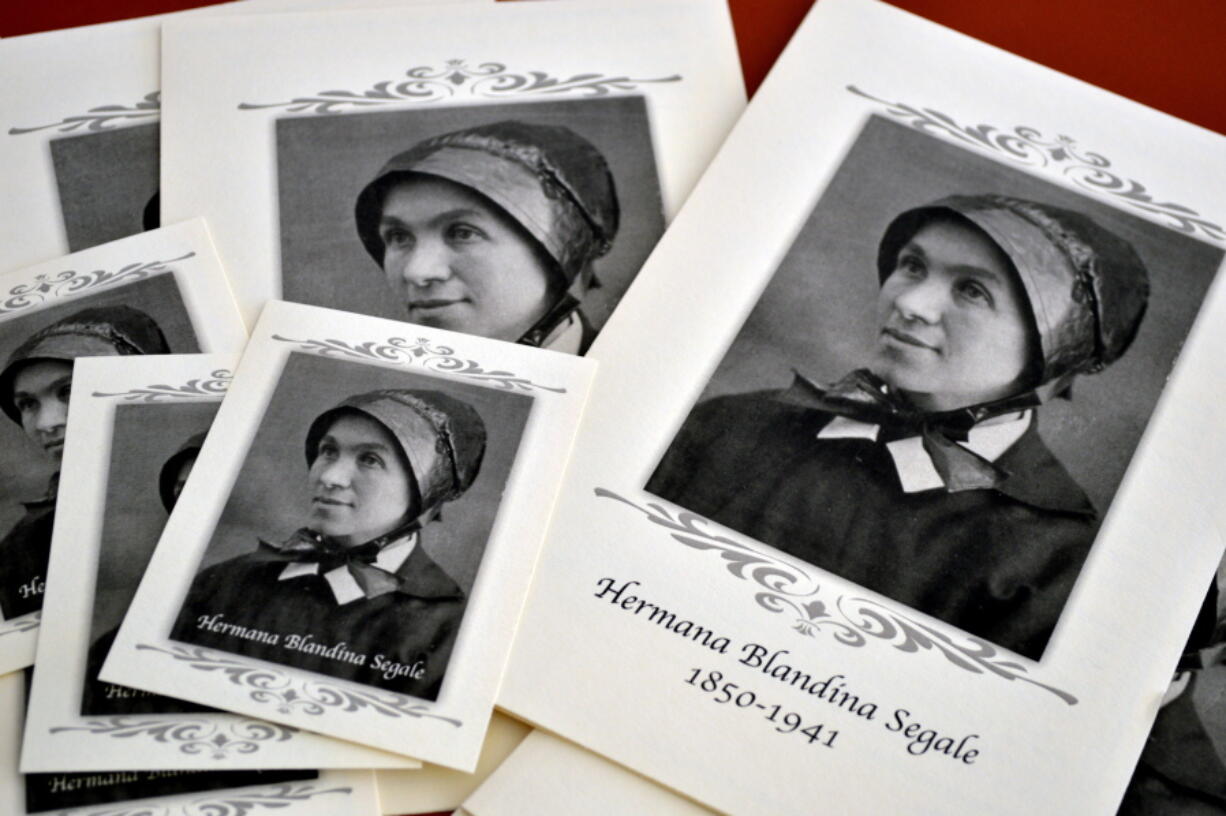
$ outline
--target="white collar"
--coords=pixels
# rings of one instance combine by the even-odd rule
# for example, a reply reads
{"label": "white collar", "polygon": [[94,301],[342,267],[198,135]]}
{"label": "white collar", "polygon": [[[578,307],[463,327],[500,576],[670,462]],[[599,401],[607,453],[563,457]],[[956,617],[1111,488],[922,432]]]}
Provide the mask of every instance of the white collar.
{"label": "white collar", "polygon": [[[922,438],[918,435],[886,443],[886,447],[892,457],[904,492],[912,493],[942,488],[945,484],[922,443]],[[976,425],[969,430],[967,440],[958,444],[990,462],[994,462],[1026,432],[1034,412],[1028,409],[1011,419],[999,419]],[[836,416],[816,434],[818,439],[861,438],[876,441],[881,426],[840,416]]]}
{"label": "white collar", "polygon": [[[404,563],[412,553],[418,542],[418,533],[414,532],[380,549],[372,565],[390,573],[395,573]],[[366,596],[345,565],[324,573],[323,577],[327,580],[338,604],[343,605]],[[319,574],[319,562],[295,562],[287,565],[278,577],[279,582],[307,575]]]}

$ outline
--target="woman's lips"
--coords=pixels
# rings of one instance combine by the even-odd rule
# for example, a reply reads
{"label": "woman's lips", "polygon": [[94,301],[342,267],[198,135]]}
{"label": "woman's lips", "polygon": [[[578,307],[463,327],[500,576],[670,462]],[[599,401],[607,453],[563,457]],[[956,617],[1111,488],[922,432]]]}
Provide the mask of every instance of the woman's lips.
{"label": "woman's lips", "polygon": [[329,506],[346,506],[344,507],[352,506],[351,503],[332,498],[317,496],[313,498],[313,503]]}
{"label": "woman's lips", "polygon": [[464,302],[463,299],[431,299],[410,302],[409,307],[410,311],[418,310],[423,311],[441,310]]}
{"label": "woman's lips", "polygon": [[939,349],[937,346],[927,342],[916,336],[896,328],[886,326],[882,329],[881,334],[899,342],[907,345],[939,353]]}

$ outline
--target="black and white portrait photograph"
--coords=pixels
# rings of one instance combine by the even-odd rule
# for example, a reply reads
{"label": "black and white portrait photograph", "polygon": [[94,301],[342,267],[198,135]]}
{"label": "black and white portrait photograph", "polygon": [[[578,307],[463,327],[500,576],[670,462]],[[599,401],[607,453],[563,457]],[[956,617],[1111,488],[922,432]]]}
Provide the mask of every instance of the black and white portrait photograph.
{"label": "black and white portrait photograph", "polygon": [[90,632],[80,712],[83,716],[164,713],[205,710],[203,706],[101,681],[97,677],[166,522],[193,466],[220,403],[207,401],[192,401],[118,405],[115,411]]}
{"label": "black and white portrait photograph", "polygon": [[437,700],[534,398],[393,368],[294,352],[288,358],[170,634],[172,640],[251,657],[428,700]]}
{"label": "black and white portrait photograph", "polygon": [[818,567],[1034,661],[1042,657],[1216,270],[1222,251],[1054,183],[887,119],[872,115],[864,125],[647,483],[647,491]]}
{"label": "black and white portrait photograph", "polygon": [[6,620],[41,609],[45,575],[56,506],[58,481],[72,380],[73,360],[84,356],[114,356],[197,352],[201,349],[173,273],[159,275],[66,302],[0,323],[0,405],[6,417],[0,436],[0,531],[0,612]]}
{"label": "black and white portrait photograph", "polygon": [[74,252],[154,228],[159,225],[159,124],[151,123],[54,138],[49,143],[56,185],[69,251]]}
{"label": "black and white portrait photograph", "polygon": [[585,352],[665,229],[647,102],[640,96],[605,97],[284,118],[275,122],[282,293],[285,299],[573,353]]}

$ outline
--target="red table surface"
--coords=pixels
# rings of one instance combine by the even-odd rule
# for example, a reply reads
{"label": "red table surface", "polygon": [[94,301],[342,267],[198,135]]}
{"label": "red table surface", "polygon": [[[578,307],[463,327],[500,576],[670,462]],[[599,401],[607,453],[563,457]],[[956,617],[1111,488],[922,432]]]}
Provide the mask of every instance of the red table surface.
{"label": "red table surface", "polygon": [[[1031,0],[1010,4],[971,0],[893,0],[892,4],[1002,48],[1216,132],[1226,134],[1226,0],[1182,0],[1163,9],[1150,0]],[[0,36],[4,37],[190,8],[209,4],[195,0],[70,0],[58,3],[9,3],[0,15]],[[747,86],[751,93],[756,89],[814,0],[729,0]]]}
{"label": "red table surface", "polygon": [[[893,0],[893,4],[982,40],[1212,130],[1226,135],[1226,0],[1183,0],[1168,5],[1146,0],[1028,0],[1011,4],[979,0]],[[0,36],[10,36],[206,5],[198,0],[66,0],[62,2],[8,2],[0,13]],[[730,0],[748,89],[755,90],[813,0]]]}

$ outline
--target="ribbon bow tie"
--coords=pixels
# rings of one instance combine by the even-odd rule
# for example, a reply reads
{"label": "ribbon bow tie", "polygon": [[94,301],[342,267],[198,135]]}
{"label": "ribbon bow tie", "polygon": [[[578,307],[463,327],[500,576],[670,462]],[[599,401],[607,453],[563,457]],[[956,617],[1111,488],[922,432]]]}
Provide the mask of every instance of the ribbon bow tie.
{"label": "ribbon bow tie", "polygon": [[339,567],[345,567],[368,599],[399,590],[402,580],[394,574],[378,567],[374,563],[383,547],[391,541],[390,537],[379,538],[355,547],[346,547],[326,540],[316,532],[304,528],[299,530],[283,543],[274,545],[260,539],[258,556],[266,562],[298,563],[315,563],[319,565],[317,574],[321,576]]}
{"label": "ribbon bow tie", "polygon": [[857,369],[825,389],[797,372],[792,386],[783,398],[788,403],[818,410],[880,427],[878,442],[918,436],[949,492],[996,487],[1008,475],[992,463],[957,443],[966,440],[971,427],[984,419],[1023,410],[1038,404],[1038,398],[1031,392],[996,402],[944,412],[927,413],[918,410],[889,389],[885,381],[866,369]]}

